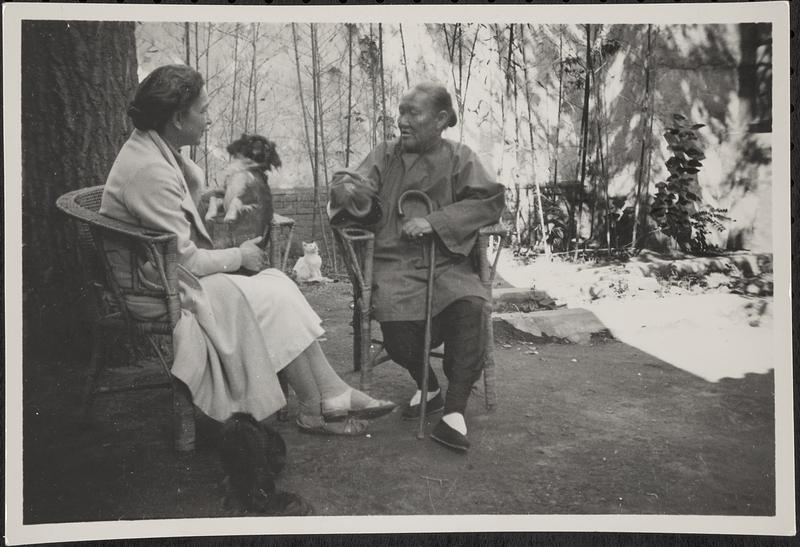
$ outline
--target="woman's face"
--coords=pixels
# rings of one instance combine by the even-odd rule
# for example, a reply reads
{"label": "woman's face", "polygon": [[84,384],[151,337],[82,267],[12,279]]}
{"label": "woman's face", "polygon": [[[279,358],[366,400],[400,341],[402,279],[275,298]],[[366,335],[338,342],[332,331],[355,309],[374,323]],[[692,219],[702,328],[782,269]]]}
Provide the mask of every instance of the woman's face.
{"label": "woman's face", "polygon": [[399,107],[398,127],[400,131],[400,140],[404,151],[418,153],[427,149],[439,138],[446,125],[447,113],[443,111],[436,111],[428,94],[419,90],[412,90],[402,98]]}
{"label": "woman's face", "polygon": [[203,135],[211,121],[208,116],[209,100],[205,88],[202,88],[196,100],[190,105],[188,109],[176,115],[176,124],[179,134],[180,146],[187,146],[199,145],[202,141]]}

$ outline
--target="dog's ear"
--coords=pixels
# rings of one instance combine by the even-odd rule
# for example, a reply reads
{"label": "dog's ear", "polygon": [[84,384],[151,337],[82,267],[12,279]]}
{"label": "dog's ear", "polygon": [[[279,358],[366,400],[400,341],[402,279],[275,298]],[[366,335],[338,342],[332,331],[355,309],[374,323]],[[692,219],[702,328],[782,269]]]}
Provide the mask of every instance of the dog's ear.
{"label": "dog's ear", "polygon": [[267,162],[270,169],[273,167],[276,168],[281,168],[282,164],[281,160],[277,152],[277,148],[274,142],[267,140],[267,144],[269,151],[268,160]]}

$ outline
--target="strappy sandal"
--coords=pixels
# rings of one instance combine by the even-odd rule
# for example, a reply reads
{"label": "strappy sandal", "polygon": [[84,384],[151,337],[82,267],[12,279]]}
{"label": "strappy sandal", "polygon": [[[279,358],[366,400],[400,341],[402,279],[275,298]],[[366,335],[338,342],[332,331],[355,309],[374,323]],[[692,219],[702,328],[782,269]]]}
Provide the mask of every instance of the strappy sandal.
{"label": "strappy sandal", "polygon": [[[371,398],[371,402],[364,406],[358,408],[346,407],[335,407],[327,406],[325,401],[322,402],[322,413],[324,418],[329,421],[337,421],[342,420],[348,417],[365,420],[375,419],[390,413],[398,406],[391,401],[379,400]],[[351,400],[350,405],[353,405]]]}
{"label": "strappy sandal", "polygon": [[348,416],[344,420],[333,422],[323,421],[318,424],[312,425],[305,424],[301,422],[302,417],[298,417],[297,424],[299,432],[307,434],[322,435],[359,436],[366,432],[368,425],[366,421],[361,420]]}

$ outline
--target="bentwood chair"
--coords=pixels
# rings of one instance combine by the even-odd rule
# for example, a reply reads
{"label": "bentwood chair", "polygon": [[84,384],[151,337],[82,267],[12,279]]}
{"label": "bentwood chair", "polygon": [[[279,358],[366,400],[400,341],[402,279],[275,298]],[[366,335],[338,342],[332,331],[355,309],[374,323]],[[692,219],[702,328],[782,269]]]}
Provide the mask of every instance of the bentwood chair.
{"label": "bentwood chair", "polygon": [[[384,349],[383,341],[371,338],[372,290],[372,267],[374,248],[374,234],[364,229],[354,227],[334,228],[334,234],[342,249],[344,260],[353,288],[354,298],[353,321],[354,334],[353,351],[355,370],[360,371],[360,389],[367,391],[372,380],[372,369],[379,364],[390,360]],[[472,257],[482,283],[491,291],[501,250],[509,231],[501,222],[480,229]],[[491,321],[492,303],[488,301],[485,306],[485,312],[489,318],[487,322],[487,343],[483,371],[485,402],[487,410],[492,411],[496,406],[495,371],[493,326]],[[490,238],[499,238],[491,262],[487,254]],[[434,349],[430,355],[439,358],[443,358],[443,354]]]}
{"label": "bentwood chair", "polygon": [[[82,268],[87,275],[87,282],[95,297],[96,316],[93,326],[93,344],[85,393],[84,412],[87,418],[91,417],[92,402],[96,396],[121,392],[157,388],[168,388],[172,390],[172,415],[175,449],[180,452],[193,451],[195,443],[194,409],[189,391],[184,384],[171,375],[170,368],[173,351],[164,352],[155,336],[166,335],[171,346],[173,330],[180,316],[177,265],[177,243],[175,234],[158,232],[112,219],[98,213],[104,186],[95,186],[70,192],[57,199],[57,208],[76,221],[79,259]],[[163,373],[161,380],[110,388],[99,385],[99,380],[107,364],[103,354],[104,340],[111,331],[144,336],[149,342],[158,358]],[[159,277],[159,283],[143,283],[134,259],[130,261],[130,283],[123,286],[111,270],[105,243],[112,242],[130,251],[132,257],[143,257],[153,265]],[[144,320],[130,312],[126,304],[126,296],[146,297],[163,306],[164,313],[157,319]]]}

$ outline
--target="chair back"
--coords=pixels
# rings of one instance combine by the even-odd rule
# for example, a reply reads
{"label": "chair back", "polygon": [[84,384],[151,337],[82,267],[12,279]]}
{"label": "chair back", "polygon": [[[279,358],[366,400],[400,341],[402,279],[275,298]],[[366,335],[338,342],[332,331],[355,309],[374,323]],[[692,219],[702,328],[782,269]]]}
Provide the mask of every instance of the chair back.
{"label": "chair back", "polygon": [[[495,277],[497,265],[501,251],[509,232],[509,228],[501,221],[494,224],[482,227],[479,229],[477,241],[473,249],[473,255],[475,262],[477,271],[484,286],[491,290],[493,281]],[[490,239],[494,237],[499,237],[498,243],[491,261],[487,255]]]}
{"label": "chair back", "polygon": [[[177,235],[170,233],[160,232],[116,220],[100,214],[99,210],[104,186],[94,186],[73,191],[59,197],[56,203],[58,209],[76,221],[79,260],[87,278],[93,280],[101,291],[112,296],[118,314],[125,321],[132,332],[144,334],[171,334],[180,316],[180,301],[178,287]],[[144,320],[129,311],[126,300],[131,297],[145,297],[164,304],[165,313],[156,320]],[[113,272],[106,248],[108,241],[118,248],[122,247],[130,253],[129,270],[121,277],[118,270]],[[159,282],[146,282],[142,278],[136,257],[143,257],[153,266]],[[121,283],[120,278],[131,279],[128,283]]]}

